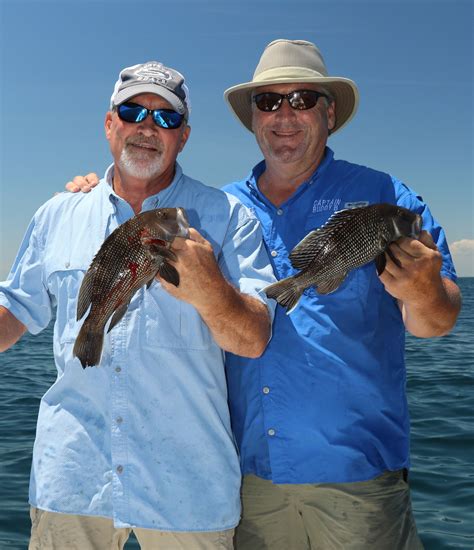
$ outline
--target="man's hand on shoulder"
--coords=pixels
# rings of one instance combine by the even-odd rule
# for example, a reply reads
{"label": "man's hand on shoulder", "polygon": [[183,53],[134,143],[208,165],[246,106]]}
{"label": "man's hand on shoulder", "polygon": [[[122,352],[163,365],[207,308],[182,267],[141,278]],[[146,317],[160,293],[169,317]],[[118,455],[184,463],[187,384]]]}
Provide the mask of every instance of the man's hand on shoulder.
{"label": "man's hand on shoulder", "polygon": [[73,178],[73,180],[68,182],[65,186],[66,190],[75,193],[80,191],[84,193],[87,193],[100,182],[99,178],[96,173],[90,173],[85,176],[78,175]]}

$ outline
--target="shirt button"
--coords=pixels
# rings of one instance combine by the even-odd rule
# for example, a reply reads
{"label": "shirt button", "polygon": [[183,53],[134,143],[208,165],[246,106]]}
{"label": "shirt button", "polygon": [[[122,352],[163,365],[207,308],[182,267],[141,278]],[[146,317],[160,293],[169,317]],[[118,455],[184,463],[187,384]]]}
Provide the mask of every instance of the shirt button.
{"label": "shirt button", "polygon": [[269,436],[273,436],[277,433],[276,432],[275,430],[271,428],[272,429],[269,429],[267,433],[268,433]]}
{"label": "shirt button", "polygon": [[266,386],[262,388],[264,389],[262,390],[264,394],[269,394],[270,392],[270,388]]}
{"label": "shirt button", "polygon": [[119,416],[119,417],[116,418],[116,420],[117,424],[121,424],[123,422],[123,418]]}
{"label": "shirt button", "polygon": [[272,250],[271,252],[271,256],[274,257],[275,257],[279,254],[278,253],[276,250]]}
{"label": "shirt button", "polygon": [[119,366],[115,368],[115,371],[118,373],[122,372],[121,371],[121,366],[120,368]]}
{"label": "shirt button", "polygon": [[116,470],[118,474],[122,474],[123,473],[123,469],[124,469],[122,465],[118,465],[120,466],[117,466]]}
{"label": "shirt button", "polygon": [[282,209],[278,209],[277,211],[277,215],[281,216],[283,214],[283,210]]}

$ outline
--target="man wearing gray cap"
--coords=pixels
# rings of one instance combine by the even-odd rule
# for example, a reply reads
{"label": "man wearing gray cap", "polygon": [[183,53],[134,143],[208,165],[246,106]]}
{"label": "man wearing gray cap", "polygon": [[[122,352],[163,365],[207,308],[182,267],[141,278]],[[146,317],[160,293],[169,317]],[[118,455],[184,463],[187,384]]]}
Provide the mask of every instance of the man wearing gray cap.
{"label": "man wearing gray cap", "polygon": [[[233,531],[240,518],[240,469],[229,420],[223,350],[257,358],[269,339],[271,310],[260,290],[274,280],[258,222],[248,209],[233,197],[185,176],[175,160],[189,137],[190,98],[182,74],[159,63],[150,62],[122,70],[105,117],[105,131],[114,161],[97,187],[89,194],[60,194],[38,209],[29,227],[7,281],[0,283],[0,352],[14,344],[26,330],[36,334],[48,326],[55,307],[54,352],[58,378],[41,400],[30,481],[32,529],[30,549],[121,549],[133,529],[143,549],[213,549],[232,548]],[[176,260],[172,262],[181,277],[178,288],[160,279],[135,293],[121,321],[106,335],[100,365],[83,370],[72,349],[82,321],[76,321],[77,300],[82,279],[101,243],[116,227],[138,213],[155,208],[183,206],[190,222],[189,238],[173,242]]]}
{"label": "man wearing gray cap", "polygon": [[342,285],[332,294],[322,295],[310,287],[290,315],[277,305],[271,341],[261,358],[249,359],[227,353],[226,366],[233,429],[239,446],[244,477],[242,492],[243,518],[236,535],[237,549],[253,550],[264,548],[275,550],[323,549],[394,550],[421,548],[411,509],[407,477],[409,465],[409,421],[405,389],[404,338],[406,329],[419,338],[444,335],[453,327],[460,308],[460,296],[453,266],[443,230],[433,218],[426,204],[407,186],[390,175],[335,158],[327,143],[328,136],[343,128],[355,114],[359,93],[353,80],[328,75],[321,53],[313,43],[301,40],[275,40],[266,47],[251,81],[226,90],[225,99],[241,123],[254,134],[265,159],[242,181],[223,187],[254,210],[261,223],[275,273],[280,280],[297,272],[290,263],[289,253],[308,232],[323,225],[335,211],[377,203],[398,204],[423,215],[423,231],[420,240],[402,238],[389,248],[399,265],[387,256],[386,269],[379,278],[373,263],[350,272]]}

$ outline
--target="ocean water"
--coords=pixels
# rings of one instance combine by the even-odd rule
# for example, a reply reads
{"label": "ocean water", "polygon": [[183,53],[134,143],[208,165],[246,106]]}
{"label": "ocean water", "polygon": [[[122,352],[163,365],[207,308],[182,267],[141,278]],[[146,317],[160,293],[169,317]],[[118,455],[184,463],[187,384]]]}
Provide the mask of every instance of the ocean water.
{"label": "ocean water", "polygon": [[[456,327],[451,334],[443,338],[421,340],[409,336],[407,343],[408,392],[412,425],[412,466],[410,477],[413,505],[419,533],[427,550],[438,550],[450,548],[474,550],[474,278],[462,278],[459,282],[463,295],[463,309]],[[28,481],[39,399],[55,378],[51,348],[52,326],[36,337],[27,335],[11,349],[0,355],[1,382],[0,389],[0,550],[22,550],[27,548],[30,526],[28,507]],[[139,548],[134,540],[127,542],[127,550]]]}

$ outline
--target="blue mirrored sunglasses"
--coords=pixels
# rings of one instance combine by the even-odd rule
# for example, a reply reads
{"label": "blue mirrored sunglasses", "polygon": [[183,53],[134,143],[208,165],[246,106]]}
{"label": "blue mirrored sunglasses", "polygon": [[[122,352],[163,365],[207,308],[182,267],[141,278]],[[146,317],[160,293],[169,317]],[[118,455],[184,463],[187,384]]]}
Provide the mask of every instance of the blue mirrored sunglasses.
{"label": "blue mirrored sunglasses", "polygon": [[180,127],[184,118],[184,116],[171,109],[148,109],[141,105],[131,102],[127,102],[117,106],[117,113],[120,119],[126,122],[133,123],[138,123],[144,121],[150,113],[156,125],[164,129],[175,129]]}

